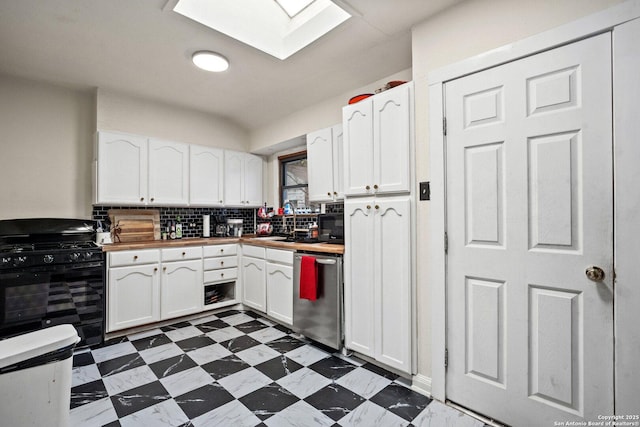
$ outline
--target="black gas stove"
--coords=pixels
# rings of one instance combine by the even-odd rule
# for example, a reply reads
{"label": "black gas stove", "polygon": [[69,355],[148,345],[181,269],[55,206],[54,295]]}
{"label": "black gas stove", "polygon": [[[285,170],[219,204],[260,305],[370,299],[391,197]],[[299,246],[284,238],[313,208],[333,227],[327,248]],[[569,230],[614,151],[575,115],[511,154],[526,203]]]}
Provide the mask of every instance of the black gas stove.
{"label": "black gas stove", "polygon": [[94,243],[95,233],[95,223],[89,220],[48,218],[0,220],[0,338],[65,323],[69,323],[75,326],[81,338],[80,345],[94,345],[102,343],[104,326],[104,256],[100,247]]}

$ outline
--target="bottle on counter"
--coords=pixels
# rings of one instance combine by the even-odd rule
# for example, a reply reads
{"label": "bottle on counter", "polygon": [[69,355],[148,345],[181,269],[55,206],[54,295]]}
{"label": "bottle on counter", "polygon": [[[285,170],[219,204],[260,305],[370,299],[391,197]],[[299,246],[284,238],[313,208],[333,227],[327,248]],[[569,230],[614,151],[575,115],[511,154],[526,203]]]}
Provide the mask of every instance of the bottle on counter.
{"label": "bottle on counter", "polygon": [[286,215],[290,215],[294,213],[293,210],[292,206],[289,200],[285,200],[284,207],[284,214]]}
{"label": "bottle on counter", "polygon": [[171,240],[176,239],[176,226],[174,221],[169,221],[170,224],[169,229],[169,237]]}
{"label": "bottle on counter", "polygon": [[319,237],[319,231],[318,226],[316,222],[315,222],[309,226],[309,237],[314,238],[314,239]]}
{"label": "bottle on counter", "polygon": [[183,237],[183,233],[181,220],[180,216],[177,216],[175,227],[175,233],[176,239],[180,239]]}

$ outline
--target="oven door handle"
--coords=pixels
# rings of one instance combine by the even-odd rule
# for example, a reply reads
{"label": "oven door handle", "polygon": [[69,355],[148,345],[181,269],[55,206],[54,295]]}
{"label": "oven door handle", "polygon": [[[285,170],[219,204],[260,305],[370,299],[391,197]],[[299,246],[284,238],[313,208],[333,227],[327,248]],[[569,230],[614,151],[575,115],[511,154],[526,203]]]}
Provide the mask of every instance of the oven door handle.
{"label": "oven door handle", "polygon": [[[336,264],[336,260],[332,259],[320,259],[316,258],[316,263],[324,265],[334,265]],[[298,260],[300,260],[303,258],[300,256],[296,256],[297,261]]]}

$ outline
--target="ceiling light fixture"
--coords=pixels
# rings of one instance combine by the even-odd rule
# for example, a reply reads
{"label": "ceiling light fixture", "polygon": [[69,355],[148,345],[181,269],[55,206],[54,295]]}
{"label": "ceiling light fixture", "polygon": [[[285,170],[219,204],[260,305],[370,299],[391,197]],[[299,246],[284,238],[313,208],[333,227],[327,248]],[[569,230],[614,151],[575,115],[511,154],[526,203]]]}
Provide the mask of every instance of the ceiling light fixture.
{"label": "ceiling light fixture", "polygon": [[192,59],[193,63],[198,67],[204,70],[212,72],[222,72],[228,69],[229,65],[229,61],[223,56],[217,53],[209,51],[198,51],[193,54]]}

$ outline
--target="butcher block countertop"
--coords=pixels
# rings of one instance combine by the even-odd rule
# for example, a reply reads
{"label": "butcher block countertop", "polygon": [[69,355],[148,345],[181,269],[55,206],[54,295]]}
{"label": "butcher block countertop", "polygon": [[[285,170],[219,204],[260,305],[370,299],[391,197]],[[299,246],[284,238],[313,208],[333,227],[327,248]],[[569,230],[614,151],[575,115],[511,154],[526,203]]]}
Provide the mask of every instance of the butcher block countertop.
{"label": "butcher block countertop", "polygon": [[156,249],[176,247],[214,245],[240,243],[270,248],[300,251],[307,251],[332,254],[344,254],[344,245],[320,243],[302,243],[288,242],[249,236],[239,238],[233,237],[193,238],[187,238],[172,240],[155,240],[121,243],[115,243],[102,246],[103,252],[143,249]]}

